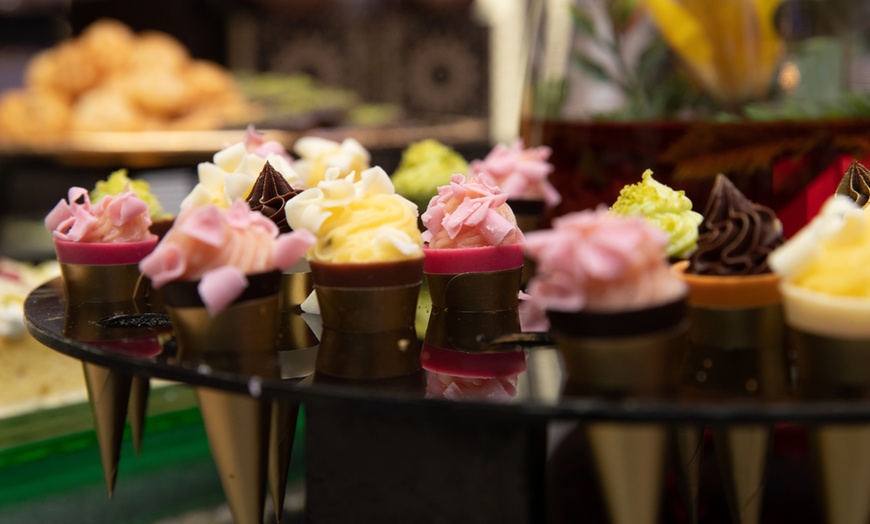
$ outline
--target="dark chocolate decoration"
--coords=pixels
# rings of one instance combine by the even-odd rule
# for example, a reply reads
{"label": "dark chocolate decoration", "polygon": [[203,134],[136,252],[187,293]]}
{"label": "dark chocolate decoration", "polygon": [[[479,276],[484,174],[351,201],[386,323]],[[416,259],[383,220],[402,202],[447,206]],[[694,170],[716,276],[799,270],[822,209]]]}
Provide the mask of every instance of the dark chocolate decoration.
{"label": "dark chocolate decoration", "polygon": [[686,316],[686,304],[684,299],[648,308],[627,311],[611,312],[596,312],[586,311],[572,312],[548,311],[547,313],[552,329],[568,335],[580,337],[617,337],[638,336],[667,330],[680,324]]}
{"label": "dark chocolate decoration", "polygon": [[769,208],[752,202],[743,195],[726,176],[719,174],[716,179],[704,213],[704,219],[699,228],[699,237],[696,250],[692,254],[687,272],[693,274],[727,276],[769,273],[770,269],[767,263],[767,255],[784,241],[781,225],[774,212]]}
{"label": "dark chocolate decoration", "polygon": [[[197,289],[200,281],[173,281],[166,284],[161,288],[162,295],[166,304],[173,307],[203,307],[204,305]],[[281,272],[277,271],[246,275],[248,286],[234,302],[235,303],[261,298],[278,293],[280,288]]]}
{"label": "dark chocolate decoration", "polygon": [[286,202],[302,192],[291,187],[284,177],[267,161],[264,166],[246,200],[252,210],[260,212],[274,222],[278,227],[281,233],[287,233],[292,231],[286,220],[284,209]]}
{"label": "dark chocolate decoration", "polygon": [[[423,257],[408,260],[364,263],[326,263],[313,260],[309,261],[315,286],[345,287],[349,288],[372,287],[387,287],[413,284],[422,282],[422,275]],[[364,272],[359,268],[365,268]]]}
{"label": "dark chocolate decoration", "polygon": [[870,171],[865,166],[854,160],[844,174],[836,190],[836,194],[845,196],[851,199],[860,207],[865,207],[870,199]]}

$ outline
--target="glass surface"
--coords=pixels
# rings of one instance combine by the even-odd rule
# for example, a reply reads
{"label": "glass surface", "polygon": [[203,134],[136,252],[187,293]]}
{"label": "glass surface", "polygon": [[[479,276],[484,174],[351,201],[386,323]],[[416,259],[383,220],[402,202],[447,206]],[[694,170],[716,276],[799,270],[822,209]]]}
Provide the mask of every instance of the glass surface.
{"label": "glass surface", "polygon": [[[99,328],[101,336],[86,342],[69,337],[71,316],[66,307],[60,280],[54,280],[33,291],[25,303],[25,316],[29,331],[39,342],[73,357],[121,371],[272,398],[291,398],[304,401],[331,400],[362,402],[388,409],[447,410],[456,415],[522,418],[540,418],[683,421],[711,422],[770,421],[818,422],[870,420],[870,400],[807,402],[789,398],[774,401],[743,397],[729,398],[683,394],[674,400],[637,398],[617,400],[562,395],[559,388],[562,378],[559,359],[554,348],[540,347],[526,350],[525,370],[518,374],[477,380],[464,380],[458,377],[425,371],[396,379],[368,380],[337,379],[316,374],[314,369],[317,347],[289,349],[278,347],[272,360],[258,354],[255,365],[245,360],[246,353],[219,354],[197,359],[177,358],[170,325],[158,323],[150,328]],[[81,320],[93,327],[99,319]],[[245,373],[243,369],[258,369],[258,374]],[[282,379],[261,378],[272,373]],[[479,369],[481,364],[468,360]]]}
{"label": "glass surface", "polygon": [[867,1],[857,0],[529,0],[529,71],[523,104],[521,134],[528,145],[550,145],[555,171],[551,178],[564,197],[555,215],[614,202],[623,185],[637,182],[645,168],[653,169],[658,179],[686,192],[699,208],[704,205],[715,174],[724,173],[748,196],[780,212],[789,235],[819,204],[806,201],[806,188],[829,169],[837,180],[821,180],[829,196],[851,158],[867,160],[870,150],[864,138],[870,130],[870,28],[866,22]]}

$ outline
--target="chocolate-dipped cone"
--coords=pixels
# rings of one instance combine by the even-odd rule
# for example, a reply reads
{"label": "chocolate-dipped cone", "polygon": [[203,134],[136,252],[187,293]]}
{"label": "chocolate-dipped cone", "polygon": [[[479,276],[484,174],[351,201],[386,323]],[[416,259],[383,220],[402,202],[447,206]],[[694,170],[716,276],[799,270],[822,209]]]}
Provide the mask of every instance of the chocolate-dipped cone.
{"label": "chocolate-dipped cone", "polygon": [[587,431],[609,515],[611,524],[655,524],[658,520],[667,434],[665,425],[649,424],[591,423]]}
{"label": "chocolate-dipped cone", "polygon": [[760,521],[763,498],[767,457],[771,444],[772,429],[765,425],[727,425],[729,426],[714,427],[712,431],[714,446],[726,496],[731,513],[734,524],[756,524]]}
{"label": "chocolate-dipped cone", "polygon": [[[164,300],[175,329],[181,359],[199,362],[220,361],[224,367],[230,363],[239,373],[266,378],[279,378],[276,348],[280,272],[248,275],[249,286],[235,302],[212,317],[201,304],[195,282],[172,282],[163,287]],[[241,524],[262,523],[266,481],[271,402],[246,395],[200,387],[197,393],[210,447],[234,521]]]}
{"label": "chocolate-dipped cone", "polygon": [[277,522],[282,517],[286,487],[293,447],[299,408],[299,404],[295,402],[281,401],[274,401],[272,405],[269,444],[268,476],[272,500]]}
{"label": "chocolate-dipped cone", "polygon": [[148,399],[150,392],[150,378],[141,376],[132,376],[131,392],[128,407],[128,416],[130,423],[134,450],[137,455],[141,454],[143,443],[145,423],[147,413]]}
{"label": "chocolate-dipped cone", "polygon": [[109,499],[113,498],[114,489],[116,481],[131,385],[132,375],[111,371],[106,368],[85,362],[83,368],[88,394],[94,417],[98,444],[105,482]]}
{"label": "chocolate-dipped cone", "polygon": [[515,310],[518,306],[518,294],[522,277],[523,265],[523,250],[521,245],[510,245],[473,248],[441,249],[425,249],[424,271],[433,307],[458,312],[480,312],[506,310]]}
{"label": "chocolate-dipped cone", "polygon": [[415,373],[421,369],[415,326],[416,308],[422,277],[422,259],[398,262],[361,264],[332,264],[311,261],[311,266],[323,325],[316,365],[317,372],[336,377],[352,379],[380,379]]}

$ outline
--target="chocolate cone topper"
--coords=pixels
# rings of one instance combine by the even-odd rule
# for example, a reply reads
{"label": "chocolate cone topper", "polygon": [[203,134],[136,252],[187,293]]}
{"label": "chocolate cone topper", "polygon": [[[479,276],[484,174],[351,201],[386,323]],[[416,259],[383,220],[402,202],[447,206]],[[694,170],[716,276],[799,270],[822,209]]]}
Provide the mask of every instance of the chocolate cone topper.
{"label": "chocolate cone topper", "polygon": [[865,166],[854,160],[844,174],[836,190],[836,194],[845,196],[851,199],[860,207],[865,207],[870,199],[870,171]]}
{"label": "chocolate cone topper", "polygon": [[272,220],[278,226],[280,233],[287,233],[293,230],[287,223],[284,207],[287,201],[298,195],[302,191],[292,188],[285,178],[267,161],[259,175],[246,200],[252,210],[260,212]]}
{"label": "chocolate cone topper", "polygon": [[745,197],[726,176],[720,174],[716,178],[703,215],[704,219],[699,228],[699,236],[696,249],[690,256],[689,273],[708,275],[745,275],[771,272],[767,263],[767,256],[775,248],[784,242],[781,223],[770,208],[754,203]]}

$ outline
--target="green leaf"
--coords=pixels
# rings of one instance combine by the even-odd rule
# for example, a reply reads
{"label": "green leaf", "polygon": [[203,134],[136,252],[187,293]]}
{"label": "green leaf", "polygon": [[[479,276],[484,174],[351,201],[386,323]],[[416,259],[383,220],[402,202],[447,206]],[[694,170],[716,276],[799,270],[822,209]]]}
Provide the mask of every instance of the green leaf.
{"label": "green leaf", "polygon": [[572,56],[573,61],[579,65],[584,71],[594,78],[600,80],[610,80],[610,77],[607,71],[600,65],[584,55],[575,52]]}

